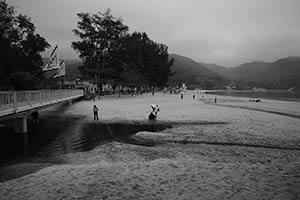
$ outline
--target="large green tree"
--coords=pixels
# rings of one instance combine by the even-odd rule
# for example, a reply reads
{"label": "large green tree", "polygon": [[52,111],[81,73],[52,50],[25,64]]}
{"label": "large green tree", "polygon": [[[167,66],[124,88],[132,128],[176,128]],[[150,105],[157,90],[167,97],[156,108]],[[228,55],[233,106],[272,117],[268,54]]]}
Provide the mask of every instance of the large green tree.
{"label": "large green tree", "polygon": [[42,71],[40,67],[42,64],[42,59],[40,53],[44,51],[49,45],[44,38],[35,32],[35,26],[30,20],[30,18],[24,15],[17,14],[13,6],[8,5],[7,0],[0,0],[0,78],[0,89],[3,90],[13,89],[17,90],[28,89],[35,89],[39,88],[42,77]]}
{"label": "large green tree", "polygon": [[77,29],[73,30],[74,34],[80,39],[72,43],[72,47],[77,51],[84,64],[81,69],[83,74],[86,78],[91,79],[101,87],[103,81],[111,80],[115,83],[130,86],[163,86],[167,84],[170,73],[170,67],[173,63],[173,59],[169,59],[168,49],[166,45],[157,43],[153,41],[144,33],[135,32],[131,34],[128,31],[128,27],[122,23],[122,19],[113,17],[109,9],[103,13],[100,12],[96,14],[81,13],[77,14],[80,20],[77,24]]}
{"label": "large green tree", "polygon": [[77,24],[78,28],[73,30],[74,34],[79,37],[79,40],[75,42],[72,42],[72,47],[79,53],[79,57],[83,60],[85,66],[81,68],[83,73],[87,78],[92,79],[101,87],[101,83],[105,80],[110,79],[117,79],[118,70],[122,64],[117,60],[118,55],[117,51],[121,48],[120,43],[121,38],[126,34],[128,30],[127,26],[123,24],[122,19],[113,17],[109,9],[102,13],[100,12],[96,14],[83,13],[79,13],[78,16],[80,20]]}
{"label": "large green tree", "polygon": [[[171,75],[170,71],[170,67],[174,61],[173,59],[169,59],[168,48],[166,45],[157,43],[153,41],[148,37],[146,33],[135,32],[127,35],[122,44],[122,59],[127,67],[122,72],[126,74],[130,71],[130,74],[135,74],[135,76],[128,76],[139,81],[134,81],[141,84],[151,86],[162,86],[166,85],[168,81],[168,77]],[[139,79],[136,78],[138,75]]]}
{"label": "large green tree", "polygon": [[132,34],[127,34],[121,41],[121,49],[118,53],[118,59],[121,64],[122,62],[122,66],[119,71],[122,84],[128,86],[137,86],[146,85],[147,81],[145,77],[144,78],[143,63],[142,51],[141,34],[136,32]]}
{"label": "large green tree", "polygon": [[150,41],[146,43],[145,48],[146,46],[146,54],[144,54],[144,72],[145,76],[149,81],[150,85],[155,86],[164,86],[168,83],[168,79],[171,74],[170,68],[173,64],[174,63],[174,59],[173,58],[169,59],[168,48],[166,45],[157,43],[153,41],[150,40]]}

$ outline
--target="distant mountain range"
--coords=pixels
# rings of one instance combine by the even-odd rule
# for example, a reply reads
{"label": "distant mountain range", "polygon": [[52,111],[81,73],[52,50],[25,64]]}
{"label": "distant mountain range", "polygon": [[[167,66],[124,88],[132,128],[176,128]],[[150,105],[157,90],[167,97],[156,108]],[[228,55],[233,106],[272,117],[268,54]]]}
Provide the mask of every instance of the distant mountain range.
{"label": "distant mountain range", "polygon": [[273,62],[252,62],[243,64],[233,68],[226,68],[218,65],[201,63],[202,65],[218,74],[231,80],[242,80],[250,85],[262,87],[270,89],[287,89],[293,87],[300,89],[300,57],[288,57],[277,60]]}
{"label": "distant mountain range", "polygon": [[231,72],[230,68],[226,68],[226,67],[215,64],[209,63],[203,63],[199,62],[201,65],[214,72],[226,78],[230,79],[232,78],[231,73]]}
{"label": "distant mountain range", "polygon": [[190,58],[179,55],[174,54],[170,54],[170,58],[171,57],[175,59],[175,64],[174,62],[173,69],[176,70],[174,71],[179,70],[187,71],[193,74],[200,74],[203,76],[211,77],[214,76],[219,75],[216,73],[204,66],[200,63],[196,62]]}
{"label": "distant mountain range", "polygon": [[[282,89],[295,88],[300,91],[300,57],[289,57],[280,59],[273,62],[252,62],[243,64],[232,68],[228,68],[214,64],[197,62],[187,57],[180,55],[170,54],[170,57],[174,58],[175,62],[170,71],[174,74],[169,79],[170,85],[182,85],[180,84],[185,83],[191,88],[220,89],[230,84],[235,84],[240,89],[247,89],[255,87],[260,87],[268,89]],[[68,80],[72,80],[80,76],[79,68],[82,64],[82,61],[78,60],[66,60],[66,71]]]}

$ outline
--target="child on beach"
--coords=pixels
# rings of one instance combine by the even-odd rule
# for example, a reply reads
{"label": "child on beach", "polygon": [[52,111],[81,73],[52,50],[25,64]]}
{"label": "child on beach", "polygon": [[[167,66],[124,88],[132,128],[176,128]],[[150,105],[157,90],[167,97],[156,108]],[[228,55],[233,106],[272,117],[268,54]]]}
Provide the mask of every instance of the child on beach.
{"label": "child on beach", "polygon": [[159,110],[159,106],[156,104],[151,104],[152,111],[149,115],[148,119],[151,121],[156,121]]}
{"label": "child on beach", "polygon": [[98,120],[98,107],[95,105],[94,104],[93,110],[94,116],[94,120]]}

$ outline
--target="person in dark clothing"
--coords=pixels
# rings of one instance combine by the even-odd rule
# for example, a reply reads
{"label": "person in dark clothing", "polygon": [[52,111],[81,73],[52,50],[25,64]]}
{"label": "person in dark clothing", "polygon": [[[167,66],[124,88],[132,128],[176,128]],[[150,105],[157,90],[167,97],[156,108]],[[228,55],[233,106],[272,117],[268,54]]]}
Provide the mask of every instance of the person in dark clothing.
{"label": "person in dark clothing", "polygon": [[38,111],[36,111],[32,113],[32,117],[37,124],[39,121],[39,115]]}
{"label": "person in dark clothing", "polygon": [[94,116],[94,120],[98,120],[98,110],[99,110],[97,106],[95,105],[94,104],[93,110]]}
{"label": "person in dark clothing", "polygon": [[180,91],[181,100],[183,100],[184,96],[184,91]]}
{"label": "person in dark clothing", "polygon": [[31,114],[33,119],[34,128],[34,132],[36,133],[38,129],[39,119],[39,115],[38,111],[36,111]]}

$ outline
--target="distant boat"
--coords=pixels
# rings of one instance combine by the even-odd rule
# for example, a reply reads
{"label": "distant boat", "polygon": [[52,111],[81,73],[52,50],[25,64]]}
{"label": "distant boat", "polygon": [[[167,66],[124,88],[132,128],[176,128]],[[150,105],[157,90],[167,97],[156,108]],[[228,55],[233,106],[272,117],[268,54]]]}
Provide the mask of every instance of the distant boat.
{"label": "distant boat", "polygon": [[296,88],[297,87],[292,87],[288,89],[287,92],[294,92]]}
{"label": "distant boat", "polygon": [[252,91],[266,91],[266,89],[262,88],[253,88]]}

